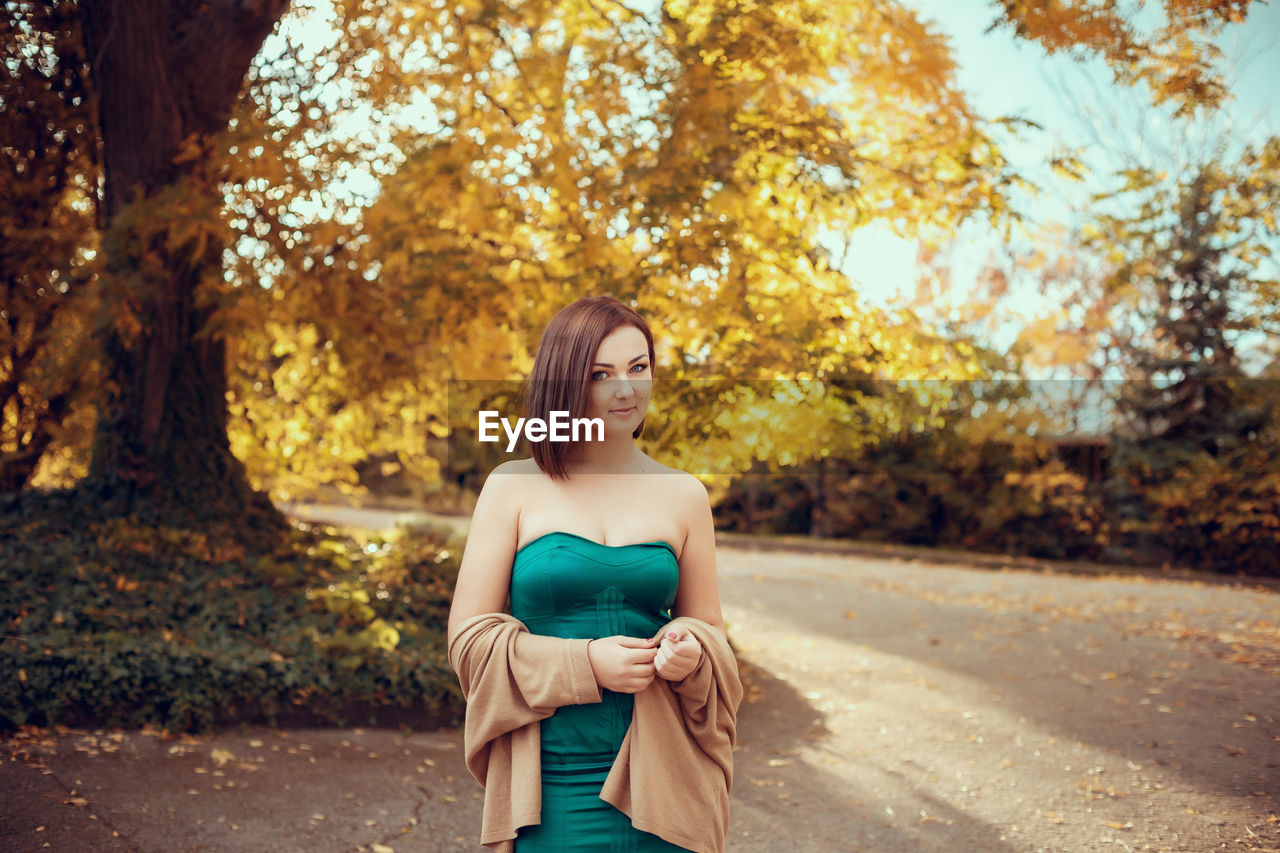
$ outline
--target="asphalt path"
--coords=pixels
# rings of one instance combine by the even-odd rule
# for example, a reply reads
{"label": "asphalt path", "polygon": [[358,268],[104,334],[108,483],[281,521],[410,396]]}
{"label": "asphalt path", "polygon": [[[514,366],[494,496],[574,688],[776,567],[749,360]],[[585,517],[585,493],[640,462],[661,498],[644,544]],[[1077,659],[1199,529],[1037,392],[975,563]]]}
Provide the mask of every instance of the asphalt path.
{"label": "asphalt path", "polygon": [[[1105,577],[1018,568],[975,568],[990,560],[821,552],[801,547],[759,550],[738,543],[718,548],[721,597],[748,691],[740,712],[729,848],[734,853],[789,851],[1280,851],[1280,597],[1262,586],[1135,576]],[[173,736],[154,731],[21,731],[0,740],[0,851],[400,851],[478,850],[481,791],[462,765],[460,733],[355,728],[278,730],[247,726],[209,738]],[[294,507],[297,516],[379,528],[423,515]]]}
{"label": "asphalt path", "polygon": [[724,550],[720,557],[725,612],[754,688],[742,713],[743,744],[736,761],[734,849],[763,853],[789,838],[791,849],[905,851],[1280,850],[1280,626],[1275,592],[1205,583],[972,569],[956,564],[797,553]]}

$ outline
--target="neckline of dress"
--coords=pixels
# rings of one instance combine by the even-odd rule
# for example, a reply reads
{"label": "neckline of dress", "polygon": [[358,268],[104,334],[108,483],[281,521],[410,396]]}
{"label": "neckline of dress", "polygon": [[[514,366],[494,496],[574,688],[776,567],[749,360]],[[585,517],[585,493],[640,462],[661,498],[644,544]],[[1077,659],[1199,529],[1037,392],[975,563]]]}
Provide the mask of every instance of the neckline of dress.
{"label": "neckline of dress", "polygon": [[557,535],[566,536],[603,548],[614,549],[621,549],[633,547],[654,546],[666,547],[675,557],[676,551],[672,545],[664,540],[656,540],[618,545],[609,545],[578,534],[559,530],[553,530],[538,536],[523,545],[516,551],[517,555],[539,541],[548,537]]}

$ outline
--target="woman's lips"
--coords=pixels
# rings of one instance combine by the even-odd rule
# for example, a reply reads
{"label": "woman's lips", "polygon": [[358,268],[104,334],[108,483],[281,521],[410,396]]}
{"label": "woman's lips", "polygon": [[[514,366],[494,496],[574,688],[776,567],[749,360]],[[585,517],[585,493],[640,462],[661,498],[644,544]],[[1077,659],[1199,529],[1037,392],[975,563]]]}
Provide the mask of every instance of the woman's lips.
{"label": "woman's lips", "polygon": [[631,406],[623,409],[610,410],[610,413],[621,416],[625,416],[629,415],[635,411],[635,406]]}

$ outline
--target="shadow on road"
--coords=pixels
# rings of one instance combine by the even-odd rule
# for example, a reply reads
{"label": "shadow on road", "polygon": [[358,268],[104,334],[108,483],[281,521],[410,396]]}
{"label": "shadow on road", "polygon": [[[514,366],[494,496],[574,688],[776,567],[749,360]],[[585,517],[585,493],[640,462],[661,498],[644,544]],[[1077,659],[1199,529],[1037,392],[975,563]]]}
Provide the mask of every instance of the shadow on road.
{"label": "shadow on road", "polygon": [[[824,715],[788,683],[741,656],[745,697],[738,718],[739,743],[735,758],[735,777],[729,849],[735,853],[772,853],[780,849],[898,853],[926,850],[981,850],[996,853],[1018,849],[999,840],[999,830],[941,801],[927,797],[923,814],[905,815],[893,812],[891,801],[876,791],[883,786],[898,787],[902,781],[877,778],[873,773],[852,785],[828,768],[849,762],[849,757],[829,748],[830,731]],[[816,754],[824,757],[816,764],[812,757]]]}
{"label": "shadow on road", "polygon": [[[995,575],[885,561],[798,557],[794,575],[757,577],[770,618],[785,621],[797,634],[828,638],[851,650],[865,648],[897,661],[927,693],[938,688],[929,678],[949,674],[965,680],[945,686],[951,700],[959,691],[1003,710],[1009,719],[1026,718],[1068,740],[1089,744],[1143,766],[1167,769],[1169,777],[1203,793],[1265,798],[1272,812],[1280,785],[1280,758],[1275,750],[1277,677],[1232,640],[1231,630],[1265,614],[1264,593],[1146,582],[1010,573]],[[776,606],[791,596],[809,596],[793,607]],[[779,732],[769,716],[753,723]],[[870,673],[883,686],[895,673]]]}

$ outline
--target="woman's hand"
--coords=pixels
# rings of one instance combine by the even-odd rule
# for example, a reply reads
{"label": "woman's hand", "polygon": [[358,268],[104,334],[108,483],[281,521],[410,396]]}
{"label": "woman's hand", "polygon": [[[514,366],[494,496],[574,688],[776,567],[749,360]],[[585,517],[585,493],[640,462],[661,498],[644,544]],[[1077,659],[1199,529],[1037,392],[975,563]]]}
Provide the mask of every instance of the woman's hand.
{"label": "woman's hand", "polygon": [[657,652],[656,639],[617,635],[590,641],[587,652],[597,684],[602,688],[621,693],[637,693],[649,686],[655,675],[654,659]]}
{"label": "woman's hand", "polygon": [[703,652],[700,642],[684,625],[669,630],[661,638],[662,644],[655,655],[654,667],[657,674],[669,681],[679,681],[691,674],[701,661]]}

